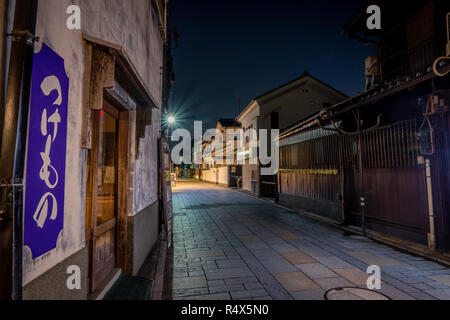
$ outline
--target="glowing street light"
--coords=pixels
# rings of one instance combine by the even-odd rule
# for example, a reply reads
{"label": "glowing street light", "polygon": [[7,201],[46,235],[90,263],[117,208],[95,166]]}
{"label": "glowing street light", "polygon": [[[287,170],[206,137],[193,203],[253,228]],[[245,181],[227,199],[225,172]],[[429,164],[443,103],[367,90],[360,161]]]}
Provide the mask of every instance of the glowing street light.
{"label": "glowing street light", "polygon": [[168,123],[170,124],[174,124],[176,122],[176,118],[173,116],[169,116],[167,120]]}

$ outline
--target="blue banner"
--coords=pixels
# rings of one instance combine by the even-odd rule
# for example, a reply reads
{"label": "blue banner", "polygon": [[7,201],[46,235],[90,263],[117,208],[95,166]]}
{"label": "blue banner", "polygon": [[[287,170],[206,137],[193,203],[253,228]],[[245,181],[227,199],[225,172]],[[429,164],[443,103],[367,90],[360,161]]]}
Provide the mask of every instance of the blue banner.
{"label": "blue banner", "polygon": [[34,55],[33,63],[29,118],[29,126],[26,165],[24,226],[24,245],[29,247],[32,253],[33,259],[41,256],[56,248],[59,235],[64,227],[64,205],[67,135],[68,96],[69,90],[69,79],[66,74],[64,64],[64,59],[43,43],[42,50]]}

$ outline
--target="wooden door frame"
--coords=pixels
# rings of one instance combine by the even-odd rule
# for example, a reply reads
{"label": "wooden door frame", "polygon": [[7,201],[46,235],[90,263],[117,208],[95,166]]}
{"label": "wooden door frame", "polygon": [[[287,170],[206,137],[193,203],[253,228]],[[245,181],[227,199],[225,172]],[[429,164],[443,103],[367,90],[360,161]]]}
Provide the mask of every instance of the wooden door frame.
{"label": "wooden door frame", "polygon": [[117,120],[118,125],[117,136],[117,190],[115,226],[115,267],[125,271],[126,267],[127,249],[127,218],[128,214],[127,210],[128,204],[128,180],[129,132],[129,111],[121,105],[111,99],[104,98],[102,110],[92,110],[92,142],[89,161],[90,161],[90,174],[87,183],[91,187],[88,187],[86,192],[91,191],[91,201],[86,201],[86,206],[90,206],[90,216],[86,218],[88,228],[86,231],[86,243],[89,249],[89,291],[92,292],[94,288],[93,276],[95,268],[93,259],[94,255],[94,240],[102,231],[109,222],[97,228],[96,223],[96,205],[95,201],[97,194],[96,182],[97,178],[96,172],[97,172],[99,140],[100,129],[99,122],[99,111],[103,110],[114,116]]}

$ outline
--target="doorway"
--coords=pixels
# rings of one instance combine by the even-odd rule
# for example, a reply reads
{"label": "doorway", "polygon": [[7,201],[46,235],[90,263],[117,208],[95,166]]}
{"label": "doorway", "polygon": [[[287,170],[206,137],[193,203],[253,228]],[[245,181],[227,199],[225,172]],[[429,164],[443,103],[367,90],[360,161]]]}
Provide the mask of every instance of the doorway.
{"label": "doorway", "polygon": [[119,211],[118,207],[120,200],[118,195],[119,185],[119,153],[128,154],[127,150],[121,150],[121,138],[119,132],[121,124],[119,110],[105,100],[103,110],[94,110],[92,116],[92,147],[88,153],[87,169],[86,218],[86,242],[89,249],[89,286],[90,292],[95,291],[99,286],[117,266],[118,216]]}

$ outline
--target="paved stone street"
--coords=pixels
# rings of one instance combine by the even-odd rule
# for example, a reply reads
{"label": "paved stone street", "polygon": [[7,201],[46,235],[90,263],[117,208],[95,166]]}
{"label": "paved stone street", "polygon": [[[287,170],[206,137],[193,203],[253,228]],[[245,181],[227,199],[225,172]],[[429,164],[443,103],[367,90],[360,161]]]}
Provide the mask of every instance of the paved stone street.
{"label": "paved stone street", "polygon": [[[304,300],[323,299],[327,290],[338,287],[365,287],[368,276],[366,272],[368,265],[377,265],[381,267],[382,293],[393,299],[450,299],[450,269],[437,263],[405,253],[361,237],[348,235],[336,227],[320,223],[272,204],[250,197],[239,192],[200,182],[179,182],[174,191],[174,224],[173,299],[198,299],[231,300],[294,299]],[[354,291],[347,291],[341,294],[331,295],[330,299],[369,299],[377,297]]]}

